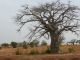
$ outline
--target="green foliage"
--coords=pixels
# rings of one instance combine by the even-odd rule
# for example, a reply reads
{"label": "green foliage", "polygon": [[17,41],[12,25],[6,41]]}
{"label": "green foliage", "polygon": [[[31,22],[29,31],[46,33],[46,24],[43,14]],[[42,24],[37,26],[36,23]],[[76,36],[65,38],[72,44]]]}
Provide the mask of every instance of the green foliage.
{"label": "green foliage", "polygon": [[11,42],[11,46],[14,48],[18,47],[17,46],[17,43],[15,42]]}
{"label": "green foliage", "polygon": [[9,44],[8,43],[4,43],[0,45],[3,47],[9,47]]}
{"label": "green foliage", "polygon": [[26,49],[27,47],[27,42],[25,40],[22,44],[23,48]]}
{"label": "green foliage", "polygon": [[39,44],[39,41],[38,40],[34,40],[32,41],[28,44],[32,47],[36,46],[36,48]]}
{"label": "green foliage", "polygon": [[69,53],[72,53],[76,51],[72,48],[68,48]]}
{"label": "green foliage", "polygon": [[47,43],[44,39],[41,43],[42,46],[46,46],[47,44]]}

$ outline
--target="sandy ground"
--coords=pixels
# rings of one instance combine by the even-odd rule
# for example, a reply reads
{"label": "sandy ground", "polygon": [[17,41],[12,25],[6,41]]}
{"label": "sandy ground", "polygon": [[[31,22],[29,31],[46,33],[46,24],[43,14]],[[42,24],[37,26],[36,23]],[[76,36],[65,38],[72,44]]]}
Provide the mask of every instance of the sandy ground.
{"label": "sandy ground", "polygon": [[11,56],[6,55],[4,56],[0,56],[0,60],[80,60],[80,54],[61,54],[63,55],[59,54],[54,54],[56,55],[11,55],[13,56],[9,55]]}

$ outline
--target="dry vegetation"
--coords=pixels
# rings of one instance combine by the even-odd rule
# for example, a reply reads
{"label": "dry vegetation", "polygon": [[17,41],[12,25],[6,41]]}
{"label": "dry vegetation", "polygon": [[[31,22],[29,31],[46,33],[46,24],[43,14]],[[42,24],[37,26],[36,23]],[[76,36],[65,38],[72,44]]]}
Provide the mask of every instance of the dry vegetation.
{"label": "dry vegetation", "polygon": [[[44,52],[48,47],[49,46],[44,46],[34,47],[32,48],[30,47],[26,49],[20,48],[22,47],[14,48],[4,48],[0,49],[0,60],[80,60],[80,56],[79,58],[80,54],[80,45],[73,45],[75,46],[71,45],[61,45],[60,48],[60,54],[54,54],[56,55],[48,54],[47,54],[42,55],[44,54],[31,55],[27,54],[31,52],[30,51],[34,50],[39,52],[40,53]],[[18,55],[16,55],[16,52],[17,50],[21,53]],[[69,50],[70,49],[72,50]]]}

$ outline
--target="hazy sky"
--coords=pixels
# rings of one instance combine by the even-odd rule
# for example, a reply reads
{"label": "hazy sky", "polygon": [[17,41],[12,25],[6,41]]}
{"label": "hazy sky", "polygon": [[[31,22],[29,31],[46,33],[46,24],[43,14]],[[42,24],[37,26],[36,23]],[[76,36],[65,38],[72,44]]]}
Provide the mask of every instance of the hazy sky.
{"label": "hazy sky", "polygon": [[[55,0],[0,0],[0,43],[8,42],[15,41],[22,41],[27,39],[23,37],[25,36],[25,34],[21,32],[22,33],[19,33],[16,31],[18,27],[17,26],[14,22],[14,21],[13,17],[14,19],[14,15],[15,17],[17,12],[18,14],[19,9],[23,8],[20,6],[27,4],[30,6],[36,6],[38,4],[42,4],[42,3],[54,1]],[[66,37],[67,39],[65,40],[71,40],[69,39],[75,38],[72,34],[68,33],[67,35],[66,33]],[[80,6],[80,0],[71,0],[73,4]],[[67,0],[60,0],[63,2],[69,1]]]}

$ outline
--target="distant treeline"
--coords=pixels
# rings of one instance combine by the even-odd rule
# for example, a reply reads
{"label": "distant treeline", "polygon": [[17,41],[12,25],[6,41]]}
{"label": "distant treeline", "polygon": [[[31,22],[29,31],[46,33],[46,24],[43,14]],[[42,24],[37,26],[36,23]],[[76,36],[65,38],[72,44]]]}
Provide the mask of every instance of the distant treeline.
{"label": "distant treeline", "polygon": [[41,43],[37,40],[31,40],[33,41],[29,42],[24,41],[19,43],[19,42],[12,41],[9,45],[9,43],[2,43],[0,47],[10,47],[14,48],[18,47],[22,47],[26,49],[28,47],[32,47],[36,46],[34,47],[47,45],[47,42],[44,40],[43,39]]}

